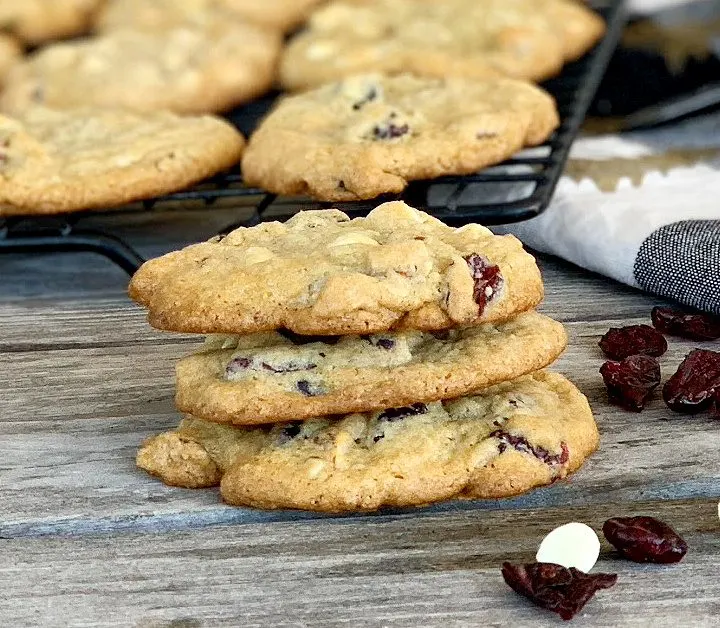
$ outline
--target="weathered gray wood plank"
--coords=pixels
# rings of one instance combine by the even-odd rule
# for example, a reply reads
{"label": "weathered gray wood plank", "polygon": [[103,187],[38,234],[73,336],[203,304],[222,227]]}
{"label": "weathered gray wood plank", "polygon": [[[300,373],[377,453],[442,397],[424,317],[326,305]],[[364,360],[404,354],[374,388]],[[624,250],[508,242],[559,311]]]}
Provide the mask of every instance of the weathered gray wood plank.
{"label": "weathered gray wood plank", "polygon": [[562,622],[514,594],[503,582],[498,569],[503,560],[531,561],[542,536],[557,525],[573,520],[584,521],[598,530],[608,516],[643,514],[658,516],[672,524],[687,540],[691,549],[683,562],[675,566],[646,566],[619,560],[605,543],[596,570],[620,574],[616,588],[599,593],[575,622],[588,627],[632,626],[637,627],[716,626],[720,610],[720,581],[717,577],[717,558],[720,553],[720,531],[714,499],[689,502],[638,503],[634,505],[598,504],[591,507],[546,509],[515,512],[472,512],[344,521],[302,522],[213,528],[158,535],[141,534],[43,539],[19,539],[2,543],[0,567],[0,624],[7,626],[344,626],[556,626]]}

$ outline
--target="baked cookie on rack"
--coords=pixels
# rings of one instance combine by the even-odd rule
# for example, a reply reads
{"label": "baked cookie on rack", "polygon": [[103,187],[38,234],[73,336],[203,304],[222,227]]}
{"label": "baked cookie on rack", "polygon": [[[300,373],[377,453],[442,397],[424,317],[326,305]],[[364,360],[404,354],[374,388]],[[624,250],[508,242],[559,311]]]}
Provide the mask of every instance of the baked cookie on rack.
{"label": "baked cookie on rack", "polygon": [[324,201],[348,201],[375,198],[383,193],[401,193],[410,181],[473,173],[484,167],[500,163],[525,147],[537,145],[545,141],[558,125],[559,119],[554,100],[546,92],[524,81],[501,78],[484,80],[420,78],[405,74],[399,76],[361,75],[283,99],[262,122],[251,138],[243,160],[243,174],[247,183],[278,194],[305,195]]}
{"label": "baked cookie on rack", "polygon": [[177,430],[148,439],[137,454],[137,465],[171,485],[193,488],[221,485],[222,498],[231,505],[267,508],[293,508],[330,512],[375,510],[384,506],[408,507],[457,498],[497,498],[513,496],[553,482],[577,470],[599,444],[598,431],[586,398],[566,379],[555,373],[540,372],[484,390],[473,396],[370,413],[242,429],[187,417]]}
{"label": "baked cookie on rack", "polygon": [[312,337],[273,332],[244,336],[210,337],[202,350],[181,360],[177,365],[177,408],[196,417],[224,423],[247,425],[307,419],[312,417],[382,409],[455,397],[541,369],[555,361],[568,344],[563,325],[533,311],[505,323],[479,325],[442,333],[402,332],[363,336]]}
{"label": "baked cookie on rack", "polygon": [[224,12],[229,16],[235,16],[257,24],[285,31],[290,30],[303,21],[311,11],[321,0],[139,0],[110,0],[97,20],[96,30],[105,31],[128,27],[153,29],[165,27],[171,22],[202,21],[205,15],[214,12]]}
{"label": "baked cookie on rack", "polygon": [[36,104],[63,110],[83,106],[118,107],[139,111],[169,110],[183,114],[223,112],[260,95],[273,85],[281,40],[279,32],[235,20],[216,19],[199,26],[177,26],[155,31],[122,29],[94,38],[50,45],[33,54],[13,68],[7,77],[5,90],[0,101],[0,108],[7,113],[21,112]]}
{"label": "baked cookie on rack", "polygon": [[601,37],[605,29],[604,21],[595,13],[574,0],[409,0],[336,0],[312,14],[307,28],[288,43],[281,66],[281,82],[289,90],[305,89],[354,74],[371,71],[393,74],[408,72],[422,76],[480,78],[507,76],[540,81],[558,73],[566,62],[582,56]]}
{"label": "baked cookie on rack", "polygon": [[216,117],[180,117],[168,112],[140,114],[117,110],[82,109],[64,112],[35,107],[16,118],[0,116],[0,173],[3,182],[0,188],[0,216],[16,214],[50,214],[114,206],[179,190],[233,166],[240,160],[245,140],[231,125]]}
{"label": "baked cookie on rack", "polygon": [[496,236],[486,228],[473,224],[456,229],[399,201],[380,205],[363,218],[352,219],[338,210],[301,211],[285,223],[269,222],[250,228],[240,228],[228,234],[146,262],[134,276],[129,287],[130,297],[148,308],[150,325],[162,329],[185,332],[243,334],[286,328],[299,334],[368,334],[395,329],[440,330],[459,326],[507,320],[536,306],[543,298],[543,283],[534,259],[513,236]]}

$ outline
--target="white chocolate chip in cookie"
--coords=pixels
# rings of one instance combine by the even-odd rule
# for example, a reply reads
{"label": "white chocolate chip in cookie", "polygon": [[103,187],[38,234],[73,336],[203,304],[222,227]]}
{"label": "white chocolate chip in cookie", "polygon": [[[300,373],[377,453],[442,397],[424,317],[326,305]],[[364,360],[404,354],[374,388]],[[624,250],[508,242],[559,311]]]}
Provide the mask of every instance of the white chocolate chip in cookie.
{"label": "white chocolate chip in cookie", "polygon": [[327,246],[331,248],[350,245],[359,245],[380,246],[378,241],[362,232],[351,232],[349,233],[340,235]]}
{"label": "white chocolate chip in cookie", "polygon": [[248,247],[245,252],[245,261],[246,265],[252,265],[265,262],[276,256],[273,252],[264,247]]}

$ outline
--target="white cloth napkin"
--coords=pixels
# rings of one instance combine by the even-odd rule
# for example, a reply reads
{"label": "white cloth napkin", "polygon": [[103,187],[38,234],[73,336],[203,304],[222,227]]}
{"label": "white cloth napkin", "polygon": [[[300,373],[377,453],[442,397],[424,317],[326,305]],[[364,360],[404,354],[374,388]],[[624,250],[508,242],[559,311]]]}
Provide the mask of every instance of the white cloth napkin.
{"label": "white cloth napkin", "polygon": [[512,233],[533,249],[559,256],[578,265],[628,284],[700,309],[720,314],[720,114],[699,118],[660,130],[580,138],[574,145],[567,173],[562,179],[550,208],[541,216],[526,222],[494,228],[499,233]]}

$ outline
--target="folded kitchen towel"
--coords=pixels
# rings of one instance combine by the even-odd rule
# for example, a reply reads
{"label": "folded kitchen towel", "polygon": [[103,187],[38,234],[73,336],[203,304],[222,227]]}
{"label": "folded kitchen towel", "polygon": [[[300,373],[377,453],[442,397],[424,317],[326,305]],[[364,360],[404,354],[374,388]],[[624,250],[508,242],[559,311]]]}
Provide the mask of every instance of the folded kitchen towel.
{"label": "folded kitchen towel", "polygon": [[574,144],[570,161],[549,209],[539,217],[525,222],[493,228],[501,233],[512,233],[533,249],[559,256],[578,265],[625,283],[702,310],[720,314],[720,115],[713,114],[657,130],[583,137]]}

